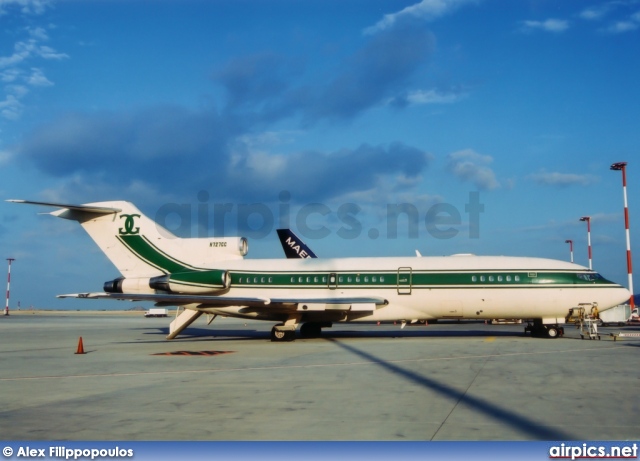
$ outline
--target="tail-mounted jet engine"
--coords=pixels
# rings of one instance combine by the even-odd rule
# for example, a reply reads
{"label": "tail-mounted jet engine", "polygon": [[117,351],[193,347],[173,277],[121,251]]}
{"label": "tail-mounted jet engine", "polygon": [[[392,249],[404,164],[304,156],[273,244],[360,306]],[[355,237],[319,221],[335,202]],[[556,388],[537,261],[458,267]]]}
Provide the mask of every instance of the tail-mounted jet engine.
{"label": "tail-mounted jet engine", "polygon": [[160,290],[167,293],[182,294],[208,294],[217,292],[229,288],[230,284],[230,275],[227,270],[216,270],[192,271],[163,275],[150,278],[126,278],[122,277],[104,283],[104,291],[108,293],[155,293]]}

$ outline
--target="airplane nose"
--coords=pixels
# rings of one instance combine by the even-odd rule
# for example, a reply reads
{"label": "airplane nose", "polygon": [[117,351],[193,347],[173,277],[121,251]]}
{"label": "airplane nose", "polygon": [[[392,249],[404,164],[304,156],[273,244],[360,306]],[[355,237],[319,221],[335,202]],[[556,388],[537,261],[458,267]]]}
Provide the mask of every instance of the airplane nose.
{"label": "airplane nose", "polygon": [[621,287],[620,288],[616,290],[616,294],[614,302],[618,305],[622,304],[629,303],[631,298],[632,294],[627,288]]}

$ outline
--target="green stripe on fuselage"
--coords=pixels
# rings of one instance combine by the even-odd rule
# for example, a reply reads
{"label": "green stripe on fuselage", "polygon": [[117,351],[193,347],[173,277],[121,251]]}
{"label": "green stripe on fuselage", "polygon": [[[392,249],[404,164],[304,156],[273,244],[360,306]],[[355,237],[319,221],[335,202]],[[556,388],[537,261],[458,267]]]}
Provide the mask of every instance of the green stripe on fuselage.
{"label": "green stripe on fuselage", "polygon": [[194,270],[194,268],[180,262],[171,257],[157,248],[143,236],[139,235],[120,235],[117,236],[126,247],[135,255],[146,263],[165,273],[185,272]]}
{"label": "green stripe on fuselage", "polygon": [[[609,285],[618,285],[592,272],[589,280],[588,274],[573,272],[537,272],[533,273],[529,271],[487,271],[480,270],[464,272],[456,271],[444,272],[412,271],[411,286],[417,288],[441,287],[488,288],[503,288],[528,286],[535,287],[556,286],[560,285],[582,287]],[[329,272],[245,272],[233,271],[231,275],[231,283],[235,286],[253,286],[276,287],[280,286],[308,288],[314,288],[327,287]],[[346,272],[336,271],[331,273],[336,274],[337,287],[344,288],[371,288],[396,286],[398,282],[398,273],[385,271],[364,271],[360,272],[350,271]]]}

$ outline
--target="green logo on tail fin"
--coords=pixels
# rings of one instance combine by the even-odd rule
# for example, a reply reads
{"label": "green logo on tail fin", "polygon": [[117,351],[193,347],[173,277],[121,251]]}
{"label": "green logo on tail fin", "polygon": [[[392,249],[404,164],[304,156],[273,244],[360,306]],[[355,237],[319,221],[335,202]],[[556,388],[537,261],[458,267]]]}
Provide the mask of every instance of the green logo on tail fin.
{"label": "green logo on tail fin", "polygon": [[135,235],[139,233],[140,229],[139,227],[134,227],[135,223],[133,218],[138,218],[141,216],[138,214],[132,214],[128,215],[123,213],[119,218],[125,218],[124,228],[119,228],[119,235]]}

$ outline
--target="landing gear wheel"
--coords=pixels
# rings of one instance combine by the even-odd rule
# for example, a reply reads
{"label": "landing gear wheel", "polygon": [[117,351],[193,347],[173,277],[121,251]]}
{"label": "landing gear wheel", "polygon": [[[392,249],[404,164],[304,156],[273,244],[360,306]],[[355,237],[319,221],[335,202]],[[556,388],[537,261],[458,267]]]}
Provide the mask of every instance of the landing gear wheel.
{"label": "landing gear wheel", "polygon": [[271,342],[289,342],[295,340],[295,330],[281,330],[274,326],[271,331]]}

